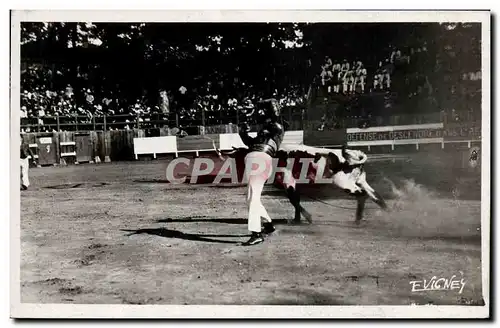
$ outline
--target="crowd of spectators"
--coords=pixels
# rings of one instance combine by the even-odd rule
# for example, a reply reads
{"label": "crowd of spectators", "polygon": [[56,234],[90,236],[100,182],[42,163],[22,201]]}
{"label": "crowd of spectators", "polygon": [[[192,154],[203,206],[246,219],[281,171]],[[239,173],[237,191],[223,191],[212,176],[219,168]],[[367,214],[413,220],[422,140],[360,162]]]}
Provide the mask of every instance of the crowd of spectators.
{"label": "crowd of spectators", "polygon": [[[348,95],[357,94],[362,94],[366,92],[382,90],[387,91],[391,89],[391,77],[395,67],[395,63],[401,61],[403,58],[401,51],[396,48],[392,48],[387,57],[377,63],[378,64],[370,73],[362,60],[357,60],[351,61],[344,59],[341,61],[337,59],[333,60],[330,56],[325,57],[324,63],[321,66],[321,71],[319,76],[321,81],[321,86],[328,93]],[[408,55],[403,59],[409,60]]]}
{"label": "crowd of spectators", "polygon": [[[21,77],[21,115],[23,132],[40,131],[71,130],[75,124],[103,124],[102,116],[106,116],[107,129],[129,129],[141,124],[151,124],[157,127],[163,126],[174,127],[226,124],[230,123],[237,124],[241,113],[252,113],[257,109],[256,103],[264,97],[273,96],[286,108],[303,108],[308,96],[293,87],[264,94],[250,85],[235,82],[229,90],[223,87],[228,83],[216,78],[199,89],[183,85],[170,90],[159,90],[156,95],[143,96],[131,101],[112,91],[94,90],[90,87],[74,87],[70,84],[50,82],[55,80],[64,81],[66,72],[43,66],[31,65],[23,70]],[[383,93],[384,103],[380,107],[390,115],[395,102],[393,95],[397,94],[401,107],[410,112],[412,107],[417,109],[414,113],[426,110],[435,113],[443,112],[456,120],[462,119],[462,113],[470,110],[473,103],[480,103],[480,73],[473,64],[455,75],[456,67],[463,67],[452,51],[431,55],[425,40],[421,45],[403,48],[390,47],[382,57],[371,61],[336,59],[327,56],[322,64],[317,87],[325,97],[343,95],[355,100],[357,96],[375,93]],[[379,114],[365,110],[370,106],[347,103],[339,107],[342,115],[331,111],[320,114],[321,122],[319,129],[324,129],[329,120],[334,121],[340,118],[353,117],[371,119]],[[444,77],[441,81],[435,77]]]}
{"label": "crowd of spectators", "polygon": [[[323,130],[329,126],[339,126],[340,122],[355,118],[360,122],[359,127],[383,124],[398,124],[393,122],[386,122],[389,118],[397,120],[403,117],[412,118],[411,122],[402,124],[415,124],[422,117],[435,117],[432,119],[459,121],[475,119],[480,115],[481,75],[473,54],[458,54],[453,44],[446,45],[446,40],[436,47],[436,40],[431,48],[425,39],[407,46],[398,48],[390,46],[380,58],[367,63],[361,60],[351,61],[345,60],[341,61],[327,57],[321,67],[317,89],[321,103],[316,116],[318,130]],[[358,99],[367,97],[380,100],[380,104],[374,104],[357,106]]]}
{"label": "crowd of spectators", "polygon": [[[54,74],[63,75],[58,71],[54,72],[50,69],[39,66],[34,66],[26,69],[22,74],[21,107],[22,128],[24,132],[39,131],[44,132],[55,131],[58,126],[61,131],[73,129],[76,122],[81,125],[103,124],[102,116],[106,116],[107,125],[106,129],[110,130],[123,128],[128,129],[132,128],[137,124],[147,124],[152,121],[156,127],[168,126],[169,127],[226,124],[231,123],[236,124],[238,120],[237,115],[241,113],[252,113],[256,108],[256,103],[265,96],[261,93],[253,90],[252,86],[245,86],[246,93],[223,94],[209,83],[204,88],[191,90],[181,84],[177,90],[160,90],[153,103],[144,97],[128,103],[112,93],[95,92],[92,88],[85,88],[79,92],[69,84],[59,90],[54,90],[46,83],[52,79]],[[280,104],[285,107],[296,106],[304,102],[304,97],[298,95],[296,91],[286,90],[279,91],[275,90],[272,96],[279,100]]]}
{"label": "crowd of spectators", "polygon": [[[53,90],[46,82],[51,81],[54,75],[63,75],[60,71],[54,71],[41,66],[33,66],[26,69],[21,76],[21,120],[27,123],[22,128],[24,132],[30,132],[38,129],[43,132],[55,131],[59,119],[60,130],[70,129],[73,124],[90,124],[94,122],[93,117],[101,117],[105,115],[123,117],[124,126],[130,128],[130,123],[135,121],[135,117],[151,113],[151,108],[145,105],[144,100],[138,98],[134,104],[123,104],[118,97],[113,97],[112,93],[103,97],[96,97],[93,90],[89,88],[81,90],[78,96],[72,86],[68,83],[63,89]],[[111,120],[109,129],[113,129],[113,124],[117,120]]]}

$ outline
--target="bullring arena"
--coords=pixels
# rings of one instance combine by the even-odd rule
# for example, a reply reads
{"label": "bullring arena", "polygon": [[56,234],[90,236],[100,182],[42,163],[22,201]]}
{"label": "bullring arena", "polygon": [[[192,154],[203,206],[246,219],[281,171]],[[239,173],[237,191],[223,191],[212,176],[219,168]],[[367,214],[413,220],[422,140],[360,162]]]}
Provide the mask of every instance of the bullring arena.
{"label": "bullring arena", "polygon": [[[394,13],[367,14],[342,12],[352,18],[340,19],[337,13],[288,12],[264,14],[260,12],[188,15],[160,13],[153,22],[114,12],[110,15],[81,12],[76,17],[65,13],[25,11],[12,14],[12,48],[11,118],[16,124],[11,127],[12,147],[20,147],[21,174],[29,165],[29,180],[20,181],[20,222],[13,221],[14,234],[20,225],[20,301],[27,310],[17,307],[19,293],[14,289],[11,316],[64,316],[60,311],[46,311],[37,304],[234,305],[487,305],[489,278],[482,270],[489,251],[485,238],[490,224],[483,226],[489,213],[488,183],[489,145],[489,13],[466,13],[438,12],[395,20]],[[213,183],[214,174],[223,168],[223,154],[242,146],[241,130],[266,138],[256,141],[255,150],[276,148],[280,163],[286,157],[317,158],[317,169],[332,169],[332,184],[298,184],[298,194],[267,184],[261,199],[277,230],[266,224],[263,243],[252,218],[255,245],[244,247],[241,243],[249,240],[248,209],[245,183]],[[175,158],[189,158],[191,166],[177,166],[176,177],[191,176],[195,158],[208,157],[216,161],[213,169],[195,183],[173,183],[166,170]],[[292,222],[300,193],[300,203],[311,215],[311,221]],[[104,316],[138,315],[127,307],[113,313],[106,306]],[[365,196],[369,197],[362,220],[355,214]],[[359,306],[350,314],[354,318],[365,317]],[[461,317],[478,307],[459,307]],[[388,317],[385,313],[377,308],[375,317]],[[259,210],[258,197],[248,197]],[[414,315],[402,309],[397,317]],[[253,185],[259,194],[259,180]],[[72,315],[83,316],[79,308]]]}
{"label": "bullring arena", "polygon": [[[32,168],[30,172],[31,185],[29,190],[21,192],[21,303],[112,304],[341,305],[482,304],[481,263],[481,202],[480,167],[470,168],[462,160],[470,149],[462,147],[460,152],[448,145],[443,149],[437,148],[387,153],[372,148],[366,168],[368,182],[387,200],[390,212],[383,212],[372,202],[368,202],[364,222],[354,225],[355,200],[329,186],[302,186],[303,205],[313,216],[313,224],[289,225],[294,209],[281,191],[266,185],[262,200],[278,229],[262,244],[251,248],[237,245],[248,237],[244,186],[231,184],[172,184],[165,180],[165,170],[170,159],[145,160]],[[466,282],[461,294],[456,290],[418,292],[412,290],[411,281],[430,280],[433,276],[451,279],[453,274]]]}

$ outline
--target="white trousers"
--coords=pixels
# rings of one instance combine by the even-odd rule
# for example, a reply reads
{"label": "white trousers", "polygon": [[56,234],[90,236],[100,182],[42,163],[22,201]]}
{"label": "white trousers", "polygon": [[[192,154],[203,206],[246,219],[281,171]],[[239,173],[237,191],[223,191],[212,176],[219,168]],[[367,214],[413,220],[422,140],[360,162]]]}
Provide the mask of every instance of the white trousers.
{"label": "white trousers", "polygon": [[21,182],[23,186],[28,187],[29,187],[29,177],[28,173],[29,167],[29,158],[24,158],[26,159],[20,159],[20,165],[21,173],[20,171],[21,177]]}
{"label": "white trousers", "polygon": [[261,195],[264,185],[271,175],[272,171],[272,157],[266,153],[260,152],[250,152],[245,158],[245,176],[248,182],[247,194],[248,216],[248,230],[254,232],[261,232],[261,219],[267,222],[271,222],[271,219],[261,201]]}

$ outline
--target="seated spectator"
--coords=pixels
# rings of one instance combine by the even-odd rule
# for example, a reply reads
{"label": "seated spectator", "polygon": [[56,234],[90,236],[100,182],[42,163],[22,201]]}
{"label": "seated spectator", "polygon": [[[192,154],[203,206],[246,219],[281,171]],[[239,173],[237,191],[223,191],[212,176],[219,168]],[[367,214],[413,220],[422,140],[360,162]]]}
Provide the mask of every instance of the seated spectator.
{"label": "seated spectator", "polygon": [[382,73],[384,77],[383,76],[383,80],[385,84],[385,87],[388,91],[391,87],[391,77],[393,68],[393,64],[390,63],[389,59],[387,59],[385,65],[383,66]]}
{"label": "seated spectator", "polygon": [[231,109],[235,109],[237,107],[238,103],[236,98],[232,97],[233,98],[229,98],[227,103],[230,110]]}
{"label": "seated spectator", "polygon": [[357,68],[356,71],[356,80],[355,84],[358,86],[359,84],[361,91],[361,93],[364,93],[366,81],[367,74],[367,70],[366,69],[361,62],[358,62]]}
{"label": "seated spectator", "polygon": [[325,65],[326,69],[331,69],[333,64],[331,58],[328,56],[325,57],[325,62],[324,67]]}
{"label": "seated spectator", "polygon": [[320,74],[321,80],[321,84],[322,86],[326,86],[327,75],[327,70],[326,66],[322,66],[322,70]]}
{"label": "seated spectator", "polygon": [[349,70],[345,72],[345,73],[342,80],[343,84],[343,86],[342,93],[345,94],[351,93],[353,85],[352,87],[352,85],[354,80],[353,73],[351,70]]}
{"label": "seated spectator", "polygon": [[45,116],[45,111],[43,107],[41,106],[39,106],[38,111],[38,117],[40,117],[40,118]]}
{"label": "seated spectator", "polygon": [[347,73],[347,78],[348,92],[349,94],[353,94],[355,90],[355,79],[354,72],[353,70],[349,70]]}
{"label": "seated spectator", "polygon": [[384,74],[382,64],[380,61],[374,77],[374,82],[373,87],[374,85],[374,90],[382,90],[383,86]]}
{"label": "seated spectator", "polygon": [[342,83],[342,92],[346,92],[343,90],[347,88],[346,86],[344,89],[344,81],[346,77],[347,72],[341,71],[337,74],[337,92],[335,93],[340,93],[340,86]]}
{"label": "seated spectator", "polygon": [[88,104],[93,104],[94,100],[94,97],[90,89],[87,89],[85,93],[85,98]]}
{"label": "seated spectator", "polygon": [[394,64],[395,63],[401,59],[401,51],[398,49],[397,48],[393,48],[393,52],[392,50],[390,57],[390,62]]}
{"label": "seated spectator", "polygon": [[325,85],[326,83],[327,88],[327,92],[330,93],[332,92],[333,75],[332,71],[328,69],[326,72]]}
{"label": "seated spectator", "polygon": [[338,62],[334,64],[332,68],[332,71],[334,75],[341,71],[341,67],[342,69],[340,62],[339,64]]}
{"label": "seated spectator", "polygon": [[340,85],[344,74],[340,69],[340,65],[338,64],[336,65],[339,65],[337,69],[333,72],[332,81],[333,88],[333,92],[337,94],[340,92]]}
{"label": "seated spectator", "polygon": [[73,89],[70,84],[67,84],[66,88],[64,92],[66,97],[68,98],[72,98],[74,94]]}
{"label": "seated spectator", "polygon": [[350,66],[347,60],[345,59],[344,59],[342,64],[341,67],[341,71],[345,73],[345,72],[349,71],[350,67]]}

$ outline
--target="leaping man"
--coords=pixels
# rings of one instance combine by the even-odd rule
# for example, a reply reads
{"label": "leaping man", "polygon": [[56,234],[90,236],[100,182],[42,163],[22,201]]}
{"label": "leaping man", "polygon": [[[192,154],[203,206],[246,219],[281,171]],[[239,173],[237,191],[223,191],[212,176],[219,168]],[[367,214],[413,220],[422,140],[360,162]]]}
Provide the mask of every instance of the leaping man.
{"label": "leaping man", "polygon": [[[275,229],[271,219],[261,201],[261,193],[266,182],[272,174],[272,166],[273,158],[276,154],[283,140],[284,134],[284,127],[279,123],[280,109],[278,102],[274,98],[260,102],[264,106],[265,117],[262,128],[254,138],[248,135],[250,129],[247,123],[243,123],[240,127],[239,134],[244,144],[248,147],[250,152],[245,156],[245,170],[244,181],[248,181],[247,195],[248,213],[248,229],[251,233],[250,239],[241,245],[248,246],[259,244],[264,242],[263,231],[266,235],[272,233]],[[263,222],[261,226],[261,218]]]}

